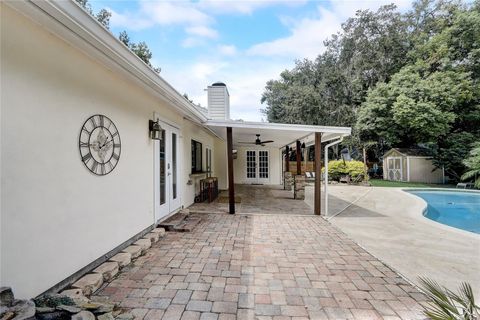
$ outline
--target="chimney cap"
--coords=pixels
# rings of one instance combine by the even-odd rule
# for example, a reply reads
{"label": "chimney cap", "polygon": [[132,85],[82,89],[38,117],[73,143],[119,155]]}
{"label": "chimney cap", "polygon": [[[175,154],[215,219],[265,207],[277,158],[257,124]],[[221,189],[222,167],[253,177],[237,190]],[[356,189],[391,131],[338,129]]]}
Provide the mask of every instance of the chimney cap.
{"label": "chimney cap", "polygon": [[216,82],[211,85],[213,86],[222,87],[226,87],[226,84],[222,82]]}

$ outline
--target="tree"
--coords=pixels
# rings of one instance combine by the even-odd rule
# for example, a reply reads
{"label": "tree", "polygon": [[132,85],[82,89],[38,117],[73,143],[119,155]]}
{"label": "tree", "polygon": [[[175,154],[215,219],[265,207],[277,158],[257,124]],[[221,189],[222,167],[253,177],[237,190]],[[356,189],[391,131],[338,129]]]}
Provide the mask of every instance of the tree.
{"label": "tree", "polygon": [[112,13],[105,9],[101,9],[96,15],[96,19],[106,28],[109,29],[109,24]]}
{"label": "tree", "polygon": [[464,161],[464,165],[469,169],[462,175],[462,180],[474,179],[475,187],[480,189],[480,142],[476,142],[473,146],[472,150],[470,152],[470,156]]}
{"label": "tree", "polygon": [[357,127],[363,140],[384,138],[389,145],[409,147],[420,144],[431,148],[434,153],[433,163],[439,168],[444,168],[449,176],[458,180],[465,169],[463,162],[473,141],[480,139],[480,68],[478,63],[480,56],[480,11],[474,7],[466,9],[459,5],[454,11],[450,5],[450,16],[443,23],[444,28],[437,34],[429,37],[427,41],[419,43],[408,55],[416,61],[406,66],[393,76],[389,83],[379,83],[368,95],[358,114]]}
{"label": "tree", "polygon": [[409,47],[406,41],[407,28],[400,15],[394,5],[381,7],[376,13],[368,10],[358,11],[355,17],[347,20],[342,26],[342,31],[325,42],[326,51],[318,56],[314,61],[306,60],[299,60],[293,69],[282,72],[279,80],[270,80],[267,84],[261,102],[268,106],[263,110],[270,122],[302,123],[315,124],[349,126],[354,124],[356,119],[356,110],[364,100],[368,89],[372,87],[379,81],[386,81],[405,64]]}
{"label": "tree", "polygon": [[444,136],[450,131],[457,116],[455,112],[470,101],[475,94],[475,87],[469,74],[449,71],[441,71],[426,75],[422,67],[417,65],[406,67],[396,74],[389,83],[379,83],[374,90],[370,91],[365,102],[359,112],[356,127],[359,131],[362,139],[370,139],[377,140],[383,137],[390,145],[409,147],[416,144],[436,141],[439,136]]}
{"label": "tree", "polygon": [[[125,30],[119,33],[118,39],[122,42],[134,53],[143,61],[157,73],[161,73],[161,68],[153,66],[150,61],[153,55],[146,42],[142,41],[138,43],[131,42],[129,35]],[[74,0],[82,7],[92,16],[106,28],[109,29],[110,19],[112,15],[107,9],[102,9],[95,15],[88,0]]]}

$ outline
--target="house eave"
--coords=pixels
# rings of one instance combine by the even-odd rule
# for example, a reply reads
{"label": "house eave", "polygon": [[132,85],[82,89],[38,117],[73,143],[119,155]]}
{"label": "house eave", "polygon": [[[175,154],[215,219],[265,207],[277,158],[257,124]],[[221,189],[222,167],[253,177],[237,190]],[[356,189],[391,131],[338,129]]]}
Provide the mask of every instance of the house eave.
{"label": "house eave", "polygon": [[324,126],[310,125],[290,124],[278,123],[260,122],[256,122],[225,120],[207,120],[204,124],[208,126],[225,127],[239,128],[254,129],[258,129],[258,128],[275,130],[290,131],[302,131],[308,133],[320,132],[323,133],[334,133],[346,135],[351,135],[351,127],[340,127]]}
{"label": "house eave", "polygon": [[12,0],[4,3],[24,15],[83,52],[96,61],[100,63],[110,70],[119,73],[170,105],[186,117],[196,122],[201,123],[207,121],[207,117],[198,110],[175,89],[159,75],[132,52],[110,32],[78,5],[72,1],[66,1]]}

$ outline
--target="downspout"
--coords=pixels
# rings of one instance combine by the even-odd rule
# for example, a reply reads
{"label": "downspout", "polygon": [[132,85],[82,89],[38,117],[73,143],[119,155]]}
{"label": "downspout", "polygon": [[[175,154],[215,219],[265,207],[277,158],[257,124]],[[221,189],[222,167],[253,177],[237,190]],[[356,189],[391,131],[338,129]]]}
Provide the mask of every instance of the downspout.
{"label": "downspout", "polygon": [[324,164],[325,172],[325,217],[328,218],[328,148],[332,146],[336,145],[343,141],[344,136],[341,136],[340,139],[330,143],[325,146],[324,151],[324,158],[325,166]]}

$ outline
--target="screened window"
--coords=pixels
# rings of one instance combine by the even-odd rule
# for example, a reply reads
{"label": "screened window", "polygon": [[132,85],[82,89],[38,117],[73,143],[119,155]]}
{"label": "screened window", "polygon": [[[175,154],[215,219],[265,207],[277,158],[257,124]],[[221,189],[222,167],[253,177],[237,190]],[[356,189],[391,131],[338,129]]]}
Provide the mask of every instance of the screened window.
{"label": "screened window", "polygon": [[193,173],[197,173],[202,172],[202,145],[199,141],[192,140],[191,148],[192,154],[192,168],[191,172]]}

